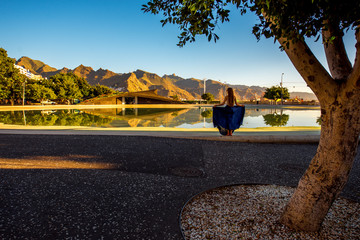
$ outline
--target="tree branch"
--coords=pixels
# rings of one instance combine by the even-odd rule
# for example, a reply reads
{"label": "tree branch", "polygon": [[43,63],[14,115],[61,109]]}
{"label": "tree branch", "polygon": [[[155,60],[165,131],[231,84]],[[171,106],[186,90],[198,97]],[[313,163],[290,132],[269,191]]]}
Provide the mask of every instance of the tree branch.
{"label": "tree branch", "polygon": [[346,81],[348,77],[352,70],[351,62],[349,60],[345,48],[343,40],[343,33],[337,29],[335,24],[331,24],[329,20],[324,21],[326,27],[324,27],[322,31],[323,41],[324,48],[329,68],[331,74],[334,79],[338,81]]}
{"label": "tree branch", "polygon": [[355,45],[356,51],[355,59],[352,71],[348,78],[348,83],[350,86],[351,87],[356,88],[360,88],[360,26],[359,24],[355,33],[356,43]]}
{"label": "tree branch", "polygon": [[[315,94],[322,105],[327,105],[331,103],[336,97],[336,90],[338,89],[338,85],[323,66],[318,60],[307,45],[304,40],[299,39],[295,40],[290,40],[285,37],[281,37],[277,39],[280,44],[283,48],[294,66],[303,78],[307,84],[312,90]],[[277,26],[276,21],[272,18],[267,15],[265,11],[262,11],[262,14],[268,23],[276,28]]]}
{"label": "tree branch", "polygon": [[[336,96],[336,92],[338,88],[338,85],[314,55],[305,42],[301,40],[295,42],[289,41],[285,38],[279,38],[278,40],[280,44],[284,47],[286,53],[293,64],[297,70],[303,78],[307,84],[313,91],[318,98],[321,104],[326,104],[332,98],[334,99]],[[288,42],[288,48],[284,43]]]}

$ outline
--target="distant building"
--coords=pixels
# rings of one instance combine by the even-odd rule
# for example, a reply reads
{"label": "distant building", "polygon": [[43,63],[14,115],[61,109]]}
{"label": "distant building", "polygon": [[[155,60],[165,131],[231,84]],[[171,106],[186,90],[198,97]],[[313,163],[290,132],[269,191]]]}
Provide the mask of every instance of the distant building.
{"label": "distant building", "polygon": [[20,72],[22,74],[31,79],[38,80],[40,80],[44,78],[40,75],[36,75],[30,72],[31,71],[21,66],[14,64],[14,67],[18,69]]}
{"label": "distant building", "polygon": [[15,68],[17,68],[20,72],[22,74],[28,77],[29,78],[30,78],[32,73],[28,70],[21,66],[14,64]]}
{"label": "distant building", "polygon": [[95,98],[86,100],[87,101],[82,102],[82,104],[91,105],[108,105],[131,104],[183,104],[183,102],[175,100],[171,98],[164,97],[157,94],[157,90],[156,89],[154,90],[145,91],[137,92],[132,92],[122,93],[114,95]]}

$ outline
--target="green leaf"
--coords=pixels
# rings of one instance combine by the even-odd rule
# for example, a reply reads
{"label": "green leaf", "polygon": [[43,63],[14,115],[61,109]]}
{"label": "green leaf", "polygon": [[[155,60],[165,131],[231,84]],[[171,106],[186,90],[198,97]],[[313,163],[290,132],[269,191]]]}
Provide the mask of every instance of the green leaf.
{"label": "green leaf", "polygon": [[266,4],[268,9],[270,9],[270,0],[266,0]]}

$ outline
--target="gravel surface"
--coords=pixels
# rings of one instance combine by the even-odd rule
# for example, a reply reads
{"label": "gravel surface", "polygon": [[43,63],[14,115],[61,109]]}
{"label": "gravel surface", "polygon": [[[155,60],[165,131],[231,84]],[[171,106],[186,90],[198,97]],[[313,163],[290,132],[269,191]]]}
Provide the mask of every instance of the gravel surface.
{"label": "gravel surface", "polygon": [[321,230],[317,233],[295,232],[284,226],[278,222],[280,215],[291,196],[294,191],[294,188],[282,186],[270,185],[240,185],[214,189],[200,194],[194,197],[184,208],[182,212],[181,219],[182,229],[186,239],[359,239],[360,233],[360,203],[353,202],[342,198],[337,199],[334,203],[323,223]]}

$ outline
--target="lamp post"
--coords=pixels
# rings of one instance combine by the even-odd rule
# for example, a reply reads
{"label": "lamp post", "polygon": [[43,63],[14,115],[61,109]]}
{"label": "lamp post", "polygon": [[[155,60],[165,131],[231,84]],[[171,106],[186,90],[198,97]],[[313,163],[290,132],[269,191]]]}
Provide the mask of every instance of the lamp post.
{"label": "lamp post", "polygon": [[22,102],[24,107],[25,103],[25,89],[26,79],[23,83],[23,101]]}
{"label": "lamp post", "polygon": [[204,95],[206,92],[206,79],[204,78],[203,82],[204,80]]}
{"label": "lamp post", "polygon": [[283,77],[284,73],[282,73],[281,78],[280,87],[281,85],[281,105],[283,105]]}

